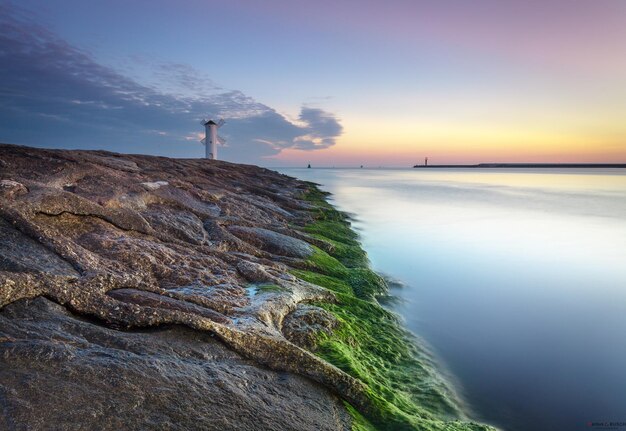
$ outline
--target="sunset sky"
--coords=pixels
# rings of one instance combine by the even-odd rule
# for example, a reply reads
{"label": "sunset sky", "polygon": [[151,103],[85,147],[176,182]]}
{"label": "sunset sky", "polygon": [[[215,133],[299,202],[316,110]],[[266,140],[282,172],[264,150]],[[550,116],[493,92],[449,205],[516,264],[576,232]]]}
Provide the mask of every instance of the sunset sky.
{"label": "sunset sky", "polygon": [[202,116],[224,117],[228,123],[219,132],[229,142],[217,151],[224,160],[274,166],[313,164],[317,166],[409,166],[429,156],[431,163],[517,162],[626,162],[626,0],[474,0],[218,1],[25,0],[0,2],[0,142],[47,147],[103,149],[182,157],[202,157]]}

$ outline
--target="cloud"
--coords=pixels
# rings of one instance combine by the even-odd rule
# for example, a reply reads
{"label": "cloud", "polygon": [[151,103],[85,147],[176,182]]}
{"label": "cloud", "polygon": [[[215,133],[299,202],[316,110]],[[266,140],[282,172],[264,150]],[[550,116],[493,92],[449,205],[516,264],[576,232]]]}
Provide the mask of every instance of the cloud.
{"label": "cloud", "polygon": [[302,107],[297,123],[291,122],[273,109],[236,90],[224,91],[203,74],[185,64],[171,63],[158,65],[155,73],[164,84],[160,87],[143,85],[108,67],[96,63],[88,53],[74,47],[29,19],[17,16],[20,11],[11,6],[0,4],[0,62],[4,65],[0,70],[0,141],[59,148],[93,148],[181,157],[200,157],[204,152],[200,143],[189,141],[188,137],[201,131],[200,117],[225,117],[228,124],[220,131],[228,141],[228,146],[218,150],[228,160],[250,163],[260,163],[286,149],[316,150],[333,146],[343,129],[335,115],[316,108]]}
{"label": "cloud", "polygon": [[309,132],[294,139],[295,148],[305,150],[326,148],[335,144],[335,137],[341,135],[342,131],[342,127],[334,116],[318,108],[303,107],[299,116],[299,120],[307,126],[303,127]]}
{"label": "cloud", "polygon": [[158,88],[168,93],[191,98],[201,97],[202,95],[222,89],[213,82],[207,75],[200,72],[191,66],[186,64],[169,62],[153,65],[154,75],[158,83]]}

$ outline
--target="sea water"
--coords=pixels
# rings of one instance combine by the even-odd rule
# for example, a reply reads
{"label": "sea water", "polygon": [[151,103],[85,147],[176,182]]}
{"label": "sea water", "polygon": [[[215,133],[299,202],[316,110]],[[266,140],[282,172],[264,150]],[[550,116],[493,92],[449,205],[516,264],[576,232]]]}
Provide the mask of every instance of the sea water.
{"label": "sea water", "polygon": [[405,286],[392,292],[401,299],[394,307],[409,328],[428,343],[438,357],[442,368],[449,370],[475,418],[507,430],[602,430],[601,424],[613,422],[626,431],[626,171],[614,169],[280,169],[285,174],[320,183],[322,188],[332,193],[333,204],[352,215],[374,269],[402,282]]}

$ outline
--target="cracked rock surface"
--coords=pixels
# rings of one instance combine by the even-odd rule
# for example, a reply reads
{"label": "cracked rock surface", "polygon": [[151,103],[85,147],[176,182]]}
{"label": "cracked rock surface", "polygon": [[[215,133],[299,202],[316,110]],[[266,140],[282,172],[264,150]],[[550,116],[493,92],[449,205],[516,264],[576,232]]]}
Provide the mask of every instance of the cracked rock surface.
{"label": "cracked rock surface", "polygon": [[226,430],[307,429],[332,430],[345,428],[346,423],[339,400],[321,386],[295,374],[273,371],[262,367],[234,352],[208,334],[177,326],[144,331],[115,331],[73,315],[64,308],[44,298],[19,301],[8,306],[0,313],[0,341],[3,345],[0,361],[0,398],[2,402],[0,429],[7,430],[35,429],[110,430],[146,429],[171,430]]}
{"label": "cracked rock surface", "polygon": [[[99,151],[67,151],[0,145],[0,392],[0,429],[17,430],[142,429],[289,430],[350,430],[350,420],[341,399],[361,409],[369,408],[363,384],[305,350],[317,331],[330,331],[335,323],[322,312],[305,304],[321,300],[334,301],[333,293],[290,276],[287,262],[306,259],[314,250],[297,228],[310,222],[310,204],[300,198],[309,185],[263,168],[199,159],[195,160],[116,154]],[[270,284],[277,287],[250,294],[256,283]]]}

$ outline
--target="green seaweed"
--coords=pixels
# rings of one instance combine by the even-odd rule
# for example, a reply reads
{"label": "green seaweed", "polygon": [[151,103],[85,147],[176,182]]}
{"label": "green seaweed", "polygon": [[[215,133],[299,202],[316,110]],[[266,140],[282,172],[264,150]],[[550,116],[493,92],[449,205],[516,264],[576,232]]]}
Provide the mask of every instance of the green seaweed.
{"label": "green seaweed", "polygon": [[341,279],[348,277],[348,269],[339,261],[324,251],[317,247],[313,246],[313,252],[305,262],[306,266],[311,270],[327,275]]}
{"label": "green seaweed", "polygon": [[338,293],[354,294],[353,293],[352,287],[344,281],[334,277],[321,274],[316,272],[306,270],[294,269],[290,271],[290,272],[297,277],[307,282],[321,286]]}
{"label": "green seaweed", "polygon": [[[328,246],[324,248],[330,255],[334,257],[347,267],[363,267],[368,265],[369,263],[367,255],[358,242],[343,243],[338,240],[331,239],[315,231],[311,232],[307,230],[311,236],[321,241]],[[331,222],[335,224],[339,222]]]}
{"label": "green seaweed", "polygon": [[338,320],[341,325],[330,335],[320,334],[316,354],[351,375],[366,383],[369,389],[369,394],[377,410],[370,419],[380,429],[418,429],[439,421],[438,417],[455,417],[459,414],[454,395],[447,390],[444,384],[434,380],[429,358],[426,353],[418,350],[410,336],[402,328],[396,316],[375,303],[359,299],[351,295],[337,294],[338,303],[318,302],[316,305],[332,313]]}
{"label": "green seaweed", "polygon": [[386,282],[382,277],[369,268],[351,268],[349,272],[347,280],[357,297],[365,299],[372,299],[378,296],[385,294],[388,290]]}
{"label": "green seaweed", "polygon": [[354,245],[359,246],[358,239],[358,235],[352,230],[348,221],[347,220],[341,221],[315,220],[317,221],[302,228],[305,231],[312,234],[318,234],[323,238],[338,242],[339,243],[347,245]]}
{"label": "green seaweed", "polygon": [[376,428],[362,415],[350,404],[348,402],[344,402],[344,406],[350,415],[352,419],[352,428],[351,426],[352,431],[376,431]]}
{"label": "green seaweed", "polygon": [[383,294],[387,291],[387,285],[383,278],[366,266],[351,268],[347,267],[337,259],[319,248],[313,247],[314,250],[312,254],[304,263],[307,269],[342,281],[351,287],[353,293],[358,297],[364,299],[372,299],[376,296]]}
{"label": "green seaweed", "polygon": [[316,205],[310,212],[314,220],[300,229],[317,239],[329,243],[328,253],[315,246],[313,254],[303,264],[304,268],[294,269],[290,272],[301,279],[336,292],[337,302],[319,302],[315,304],[333,314],[340,324],[331,334],[320,333],[316,349],[314,353],[367,385],[367,393],[374,407],[371,411],[358,412],[350,404],[345,405],[353,420],[353,430],[363,431],[384,430],[488,430],[489,426],[458,420],[464,418],[458,399],[437,374],[432,360],[427,351],[420,349],[411,334],[404,329],[396,316],[382,307],[374,298],[387,293],[387,285],[381,277],[370,269],[367,258],[358,241],[358,235],[351,229],[348,217],[335,209],[325,201],[327,195],[312,184],[304,199]]}
{"label": "green seaweed", "polygon": [[315,215],[316,219],[327,221],[338,221],[342,222],[348,219],[347,215],[337,210],[325,200],[331,194],[318,189],[316,184],[309,182],[310,188],[301,197],[305,200],[315,205],[311,210]]}
{"label": "green seaweed", "polygon": [[331,195],[330,193],[319,189],[318,184],[313,182],[305,181],[309,186],[306,191],[302,194],[301,199],[317,204],[319,206],[330,208],[334,208],[326,201],[327,197]]}

